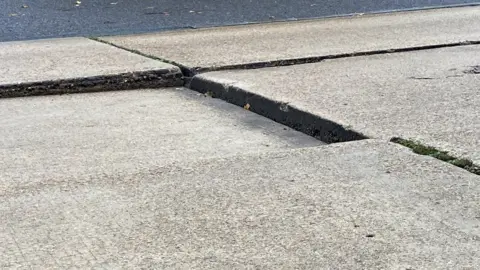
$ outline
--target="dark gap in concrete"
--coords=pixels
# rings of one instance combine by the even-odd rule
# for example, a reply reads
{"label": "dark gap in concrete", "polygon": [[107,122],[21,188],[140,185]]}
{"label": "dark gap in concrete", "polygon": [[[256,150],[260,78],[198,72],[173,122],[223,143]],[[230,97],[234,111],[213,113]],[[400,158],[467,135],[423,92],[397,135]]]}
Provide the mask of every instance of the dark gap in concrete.
{"label": "dark gap in concrete", "polygon": [[96,92],[122,90],[130,90],[142,88],[151,88],[166,87],[183,86],[183,74],[176,72],[172,72],[165,69],[156,70],[100,76],[51,81],[13,84],[9,85],[0,85],[0,98],[7,98],[31,96],[46,95],[77,93]]}
{"label": "dark gap in concrete", "polygon": [[287,66],[303,64],[316,63],[326,60],[355,57],[378,55],[416,51],[425,50],[472,45],[480,45],[480,41],[462,41],[464,42],[459,42],[443,44],[419,46],[403,48],[389,49],[369,51],[350,53],[337,54],[321,56],[310,57],[290,59],[259,62],[244,64],[239,64],[216,67],[196,68],[190,69],[190,73],[197,74],[208,72],[228,70],[233,70],[256,69],[272,67]]}
{"label": "dark gap in concrete", "polygon": [[185,86],[188,87],[190,81],[195,75],[208,72],[230,70],[235,70],[256,69],[272,67],[288,66],[312,63],[317,63],[326,60],[355,57],[378,55],[407,52],[413,51],[428,50],[443,48],[463,46],[474,45],[480,45],[480,40],[468,41],[440,44],[419,46],[403,48],[389,49],[369,51],[337,54],[320,56],[309,57],[289,59],[278,60],[240,64],[228,65],[216,67],[189,67],[175,61],[170,60],[146,54],[139,51],[120,46],[110,42],[102,40],[96,37],[88,37],[93,40],[104,43],[123,50],[156,60],[171,64],[179,67],[185,78]]}
{"label": "dark gap in concrete", "polygon": [[[384,54],[436,49],[442,48],[473,45],[480,45],[480,41],[467,41],[443,44],[429,45],[404,48],[390,49],[361,52],[330,55],[324,56],[282,60],[233,65],[211,68],[191,68],[175,62],[145,54],[138,51],[126,48],[92,37],[91,39],[153,59],[176,65],[180,68],[183,74],[184,86],[192,90],[217,98],[221,99],[246,109],[316,138],[327,143],[334,143],[368,139],[370,138],[365,135],[350,129],[332,121],[280,102],[275,101],[260,95],[254,94],[237,87],[214,82],[201,78],[195,77],[197,74],[214,71],[240,69],[255,69],[268,67],[285,66],[320,62],[324,60],[363,56],[380,55]],[[473,166],[470,171],[480,175],[480,167],[462,159],[454,158],[446,161],[454,165],[465,168],[468,166]],[[391,142],[395,142],[394,138]]]}
{"label": "dark gap in concrete", "polygon": [[334,143],[368,139],[365,135],[349,129],[337,123],[294,107],[287,104],[275,101],[260,95],[254,94],[237,87],[214,82],[202,78],[194,77],[190,83],[189,88],[193,90],[213,97],[214,98],[219,98],[228,102],[242,107],[260,115],[316,138],[327,143]]}
{"label": "dark gap in concrete", "polygon": [[[170,60],[146,54],[139,51],[120,46],[110,42],[102,40],[96,37],[90,37],[90,39],[100,42],[146,57],[174,65],[180,68],[185,78],[191,79],[195,75],[208,72],[230,70],[235,70],[256,69],[272,67],[288,66],[312,63],[317,63],[326,60],[354,57],[388,54],[391,53],[397,53],[444,48],[453,47],[473,45],[480,45],[480,41],[479,40],[430,45],[419,46],[403,48],[389,49],[369,51],[337,54],[330,55],[309,57],[289,59],[278,60],[240,64],[228,65],[216,67],[189,67],[175,61]],[[188,87],[188,79],[185,87]]]}

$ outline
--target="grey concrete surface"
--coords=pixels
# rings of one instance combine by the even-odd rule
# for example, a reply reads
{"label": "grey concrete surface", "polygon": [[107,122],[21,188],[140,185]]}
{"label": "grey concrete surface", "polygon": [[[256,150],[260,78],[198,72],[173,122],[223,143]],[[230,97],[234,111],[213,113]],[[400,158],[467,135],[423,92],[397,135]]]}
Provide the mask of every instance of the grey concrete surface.
{"label": "grey concrete surface", "polygon": [[108,37],[102,39],[120,46],[141,51],[147,54],[175,61],[191,68],[198,67],[214,67],[299,58],[401,48],[459,42],[469,40],[480,40],[480,7],[459,8],[423,11],[320,20],[266,24],[193,30],[188,30],[150,34]]}
{"label": "grey concrete surface", "polygon": [[126,1],[98,0],[83,0],[78,4],[73,0],[68,1],[64,0],[1,0],[0,8],[0,41],[72,36],[109,35],[188,28],[261,22],[276,20],[290,20],[300,18],[306,18],[343,15],[347,14],[423,8],[442,7],[456,5],[479,5],[479,1],[473,0],[398,0],[394,1],[374,0],[278,0],[274,1],[268,0],[247,1],[227,0],[220,1],[212,0],[183,1],[171,0],[130,0]]}
{"label": "grey concrete surface", "polygon": [[24,83],[73,79],[103,76],[125,73],[153,71],[159,71],[167,73],[180,73],[179,68],[174,66],[134,54],[99,42],[84,38],[68,38],[66,39],[57,39],[0,43],[0,86]]}
{"label": "grey concrete surface", "polygon": [[[211,72],[197,76],[198,83],[194,81],[192,85],[201,86],[202,80],[213,82],[218,85],[230,95],[235,95],[234,88],[243,90],[252,93],[278,102],[284,106],[283,111],[288,111],[290,107],[331,120],[351,130],[357,131],[369,137],[387,139],[397,136],[407,139],[413,138],[427,144],[450,152],[458,156],[470,158],[476,163],[480,163],[480,96],[478,92],[480,83],[479,64],[480,46],[463,46],[454,48],[449,48],[363,57],[357,57],[325,61],[321,63],[252,70]],[[265,111],[270,108],[252,108],[252,110]]]}
{"label": "grey concrete surface", "polygon": [[45,178],[57,179],[67,176],[86,177],[104,172],[115,171],[127,172],[133,169],[146,169],[167,164],[175,160],[192,160],[245,153],[322,145],[322,142],[269,120],[220,100],[209,98],[184,88],[168,88],[164,89],[67,95],[59,96],[5,99],[0,99],[0,160],[2,175],[0,179],[0,191],[4,191],[11,185],[33,185],[42,184]]}
{"label": "grey concrete surface", "polygon": [[[357,142],[258,154],[251,153],[234,157],[203,159],[196,161],[141,165],[137,160],[129,161],[139,166],[125,170],[115,165],[106,167],[99,173],[74,177],[70,174],[41,176],[28,167],[23,175],[11,176],[2,171],[2,179],[11,184],[0,194],[0,237],[0,263],[2,268],[47,268],[156,269],[432,269],[479,269],[480,244],[480,177],[432,158],[415,155],[402,146],[376,141]],[[28,177],[39,182],[20,183]],[[158,153],[151,158],[161,160],[163,155]]]}

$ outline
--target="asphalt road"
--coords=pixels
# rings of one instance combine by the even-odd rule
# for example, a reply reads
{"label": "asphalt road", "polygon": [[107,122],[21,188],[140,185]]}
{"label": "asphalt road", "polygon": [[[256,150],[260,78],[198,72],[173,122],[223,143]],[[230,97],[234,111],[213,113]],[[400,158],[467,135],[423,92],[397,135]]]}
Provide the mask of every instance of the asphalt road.
{"label": "asphalt road", "polygon": [[364,13],[431,7],[480,3],[472,0],[334,0],[215,0],[190,0],[186,1],[172,0],[157,1],[153,0],[82,0],[78,2],[74,0],[0,0],[0,41],[5,41],[57,37],[76,36],[91,36],[136,33],[183,28],[192,28],[279,20],[298,19]]}

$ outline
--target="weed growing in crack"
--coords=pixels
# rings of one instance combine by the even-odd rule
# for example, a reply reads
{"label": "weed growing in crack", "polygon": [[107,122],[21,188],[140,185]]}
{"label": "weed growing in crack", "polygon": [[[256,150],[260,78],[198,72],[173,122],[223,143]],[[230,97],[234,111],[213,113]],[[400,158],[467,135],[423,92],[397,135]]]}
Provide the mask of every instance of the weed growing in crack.
{"label": "weed growing in crack", "polygon": [[430,156],[445,162],[447,162],[453,165],[464,169],[470,172],[475,174],[480,175],[480,166],[474,164],[471,160],[462,158],[458,158],[449,154],[448,152],[439,150],[433,147],[424,145],[418,142],[412,140],[408,140],[400,138],[392,138],[391,142],[399,144],[409,148],[416,154]]}

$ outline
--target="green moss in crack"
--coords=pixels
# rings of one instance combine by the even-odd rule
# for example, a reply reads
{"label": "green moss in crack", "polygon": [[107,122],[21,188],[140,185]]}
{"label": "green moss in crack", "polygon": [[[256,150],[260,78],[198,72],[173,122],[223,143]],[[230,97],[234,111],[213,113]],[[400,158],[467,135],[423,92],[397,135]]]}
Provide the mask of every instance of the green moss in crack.
{"label": "green moss in crack", "polygon": [[448,152],[439,150],[433,147],[424,145],[418,142],[412,140],[408,140],[400,138],[392,138],[390,142],[396,143],[402,145],[411,149],[414,153],[422,155],[430,156],[443,161],[464,169],[470,172],[475,174],[480,175],[480,166],[476,165],[470,160],[456,157],[449,154]]}
{"label": "green moss in crack", "polygon": [[214,97],[214,93],[211,91],[207,91],[204,95],[207,97],[212,97],[213,98]]}

